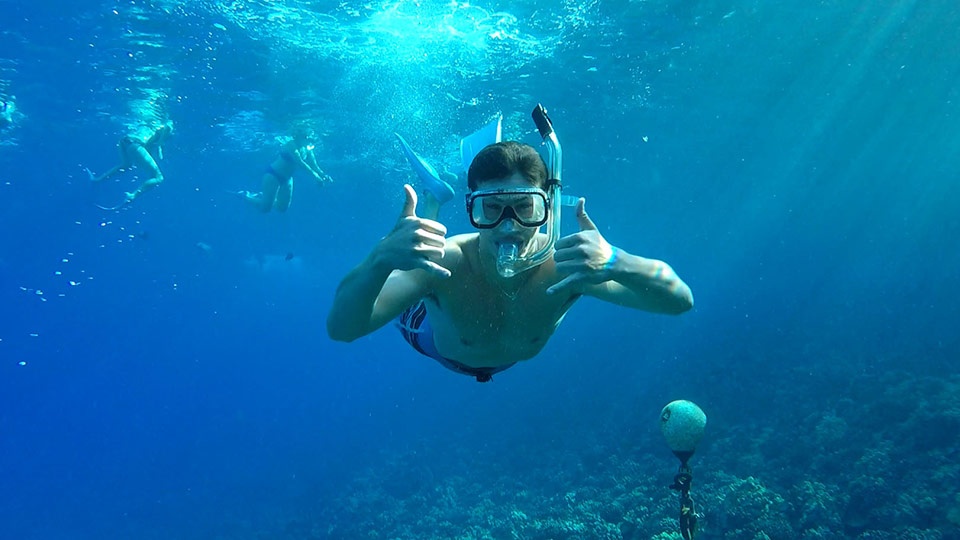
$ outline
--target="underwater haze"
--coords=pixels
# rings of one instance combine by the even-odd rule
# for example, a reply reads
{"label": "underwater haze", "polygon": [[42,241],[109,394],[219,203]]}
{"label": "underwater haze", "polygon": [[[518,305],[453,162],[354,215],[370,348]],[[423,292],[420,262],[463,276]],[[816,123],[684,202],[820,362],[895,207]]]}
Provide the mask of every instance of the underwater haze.
{"label": "underwater haze", "polygon": [[[143,539],[680,539],[678,493],[670,488],[680,464],[660,434],[660,411],[672,400],[693,400],[707,415],[706,432],[690,463],[700,539],[960,539],[960,312],[960,8],[949,0],[694,0],[344,1],[0,0],[0,310],[0,540]],[[589,298],[577,302],[541,354],[481,384],[415,352],[391,325],[350,344],[331,341],[324,325],[338,283],[394,225],[403,204],[403,183],[417,183],[393,133],[441,170],[459,172],[459,140],[502,112],[504,138],[541,144],[529,111],[545,105],[563,146],[564,194],[581,196],[605,239],[631,253],[668,262],[694,291],[695,309],[675,317],[634,311]],[[235,193],[254,189],[295,125],[314,131],[317,162],[334,181],[323,186],[299,177],[288,212],[258,213]],[[149,132],[169,119],[176,129],[163,148],[163,183],[117,211],[107,210],[145,180],[142,169],[92,184],[86,170],[101,173],[118,163],[117,139]],[[458,203],[442,220],[453,234],[471,231],[464,209]],[[563,234],[577,231],[572,210],[566,209]]]}

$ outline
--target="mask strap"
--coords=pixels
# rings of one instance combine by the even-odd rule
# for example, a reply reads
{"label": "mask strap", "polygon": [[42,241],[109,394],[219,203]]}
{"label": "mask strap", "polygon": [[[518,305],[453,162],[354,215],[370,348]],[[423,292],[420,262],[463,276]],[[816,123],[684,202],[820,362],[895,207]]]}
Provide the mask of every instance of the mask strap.
{"label": "mask strap", "polygon": [[560,195],[560,204],[563,206],[572,207],[576,205],[580,197],[576,196],[568,195]]}

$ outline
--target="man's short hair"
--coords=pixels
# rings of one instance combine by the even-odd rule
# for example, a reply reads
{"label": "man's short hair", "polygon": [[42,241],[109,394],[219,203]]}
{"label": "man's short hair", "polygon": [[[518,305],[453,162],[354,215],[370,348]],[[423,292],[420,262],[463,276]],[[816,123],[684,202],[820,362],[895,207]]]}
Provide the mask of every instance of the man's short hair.
{"label": "man's short hair", "polygon": [[504,179],[519,173],[532,185],[542,189],[547,181],[547,169],[543,160],[535,148],[529,145],[513,141],[505,141],[486,146],[477,154],[469,168],[467,176],[469,191],[476,191],[480,182]]}

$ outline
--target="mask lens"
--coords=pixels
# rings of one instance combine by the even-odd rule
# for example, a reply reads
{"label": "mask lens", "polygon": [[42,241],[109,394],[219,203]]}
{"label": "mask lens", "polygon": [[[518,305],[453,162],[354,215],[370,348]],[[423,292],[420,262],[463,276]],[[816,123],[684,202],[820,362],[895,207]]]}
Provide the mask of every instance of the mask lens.
{"label": "mask lens", "polygon": [[528,227],[537,227],[542,225],[546,222],[547,203],[546,196],[541,190],[515,191],[508,190],[485,193],[481,192],[473,194],[471,213],[470,217],[474,226],[481,228],[493,228],[505,219],[512,218],[521,225]]}

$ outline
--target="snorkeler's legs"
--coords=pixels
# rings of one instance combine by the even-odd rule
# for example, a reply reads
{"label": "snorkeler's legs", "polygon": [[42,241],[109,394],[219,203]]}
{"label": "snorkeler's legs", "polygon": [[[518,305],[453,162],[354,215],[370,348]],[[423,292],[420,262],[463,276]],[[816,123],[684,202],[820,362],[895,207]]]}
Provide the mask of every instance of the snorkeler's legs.
{"label": "snorkeler's legs", "polygon": [[420,179],[423,187],[431,193],[436,200],[442,204],[454,198],[454,191],[451,185],[442,179],[436,169],[414,151],[399,134],[395,134],[408,161]]}
{"label": "snorkeler's legs", "polygon": [[125,148],[132,149],[129,156],[123,150],[124,146],[121,142],[121,154],[127,162],[132,162],[140,169],[149,174],[149,178],[138,187],[135,191],[125,193],[126,199],[128,203],[133,201],[144,193],[151,190],[163,182],[164,178],[162,173],[158,165],[152,155],[141,144],[129,145]]}
{"label": "snorkeler's legs", "polygon": [[117,142],[117,146],[120,162],[119,168],[123,169],[130,167],[133,162],[131,155],[128,152],[127,144],[125,142],[126,138],[121,138],[121,140]]}
{"label": "snorkeler's legs", "polygon": [[162,183],[163,175],[154,157],[141,145],[136,145],[134,152],[128,161],[131,161],[140,168],[144,169],[149,175],[150,179],[158,179]]}
{"label": "snorkeler's legs", "polygon": [[421,192],[418,202],[417,214],[421,217],[437,221],[442,203],[434,196],[430,190],[424,188]]}
{"label": "snorkeler's legs", "polygon": [[151,190],[164,181],[162,174],[149,179],[144,182],[135,190],[131,192],[126,192],[125,195],[127,202],[132,202],[141,195],[146,192]]}
{"label": "snorkeler's legs", "polygon": [[126,138],[122,138],[117,144],[117,147],[120,163],[99,176],[95,175],[89,168],[84,168],[91,182],[100,182],[110,178],[118,174],[126,172],[133,164],[132,158],[127,151],[127,146],[124,142]]}
{"label": "snorkeler's legs", "polygon": [[277,193],[275,207],[278,212],[285,212],[289,207],[292,201],[293,185],[293,179],[289,178],[286,183],[281,183]]}
{"label": "snorkeler's legs", "polygon": [[262,187],[260,193],[253,193],[247,192],[246,199],[255,205],[261,212],[266,213],[270,212],[274,205],[280,186],[279,182],[273,174],[267,173],[262,176]]}
{"label": "snorkeler's legs", "polygon": [[84,169],[87,173],[91,182],[99,182],[103,180],[107,179],[119,173],[122,173],[126,171],[126,167],[119,165],[112,168],[108,171],[99,176],[94,175],[94,173],[88,168]]}

